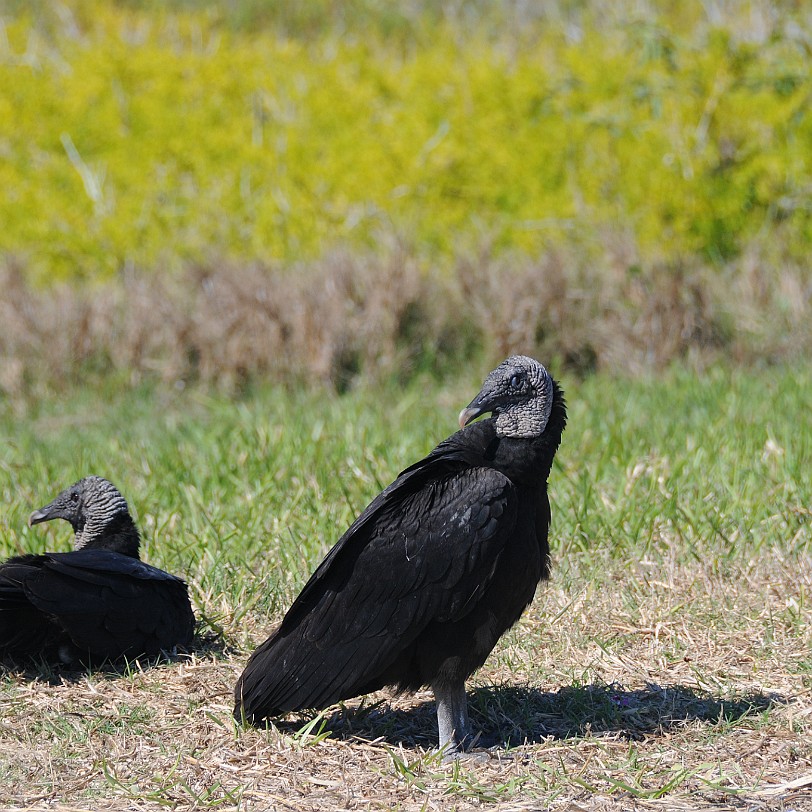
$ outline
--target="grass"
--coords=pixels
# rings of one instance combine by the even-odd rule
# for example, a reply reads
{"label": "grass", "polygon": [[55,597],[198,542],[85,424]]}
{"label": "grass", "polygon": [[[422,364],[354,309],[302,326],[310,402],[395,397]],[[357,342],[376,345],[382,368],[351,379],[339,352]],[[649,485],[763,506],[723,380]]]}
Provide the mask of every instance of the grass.
{"label": "grass", "polygon": [[257,386],[236,400],[188,388],[78,391],[59,399],[3,401],[0,422],[7,443],[0,449],[0,554],[68,546],[66,526],[26,527],[26,515],[63,485],[91,471],[111,477],[127,497],[145,537],[145,558],[188,579],[202,633],[221,632],[222,640],[172,664],[137,664],[120,673],[4,672],[0,681],[0,804],[14,808],[175,809],[473,809],[496,803],[513,808],[803,809],[812,771],[812,672],[810,615],[810,372],[804,367],[767,367],[744,372],[716,366],[700,377],[677,367],[661,377],[564,379],[572,416],[551,479],[554,574],[520,623],[503,640],[469,687],[473,723],[501,755],[486,763],[442,766],[431,751],[436,733],[430,694],[396,698],[378,694],[317,717],[296,714],[269,731],[239,730],[231,720],[231,688],[251,648],[262,640],[340,532],[379,489],[455,427],[455,415],[477,389],[484,370],[471,368],[441,383],[417,376],[405,390],[392,383],[336,396],[318,387],[293,391]]}

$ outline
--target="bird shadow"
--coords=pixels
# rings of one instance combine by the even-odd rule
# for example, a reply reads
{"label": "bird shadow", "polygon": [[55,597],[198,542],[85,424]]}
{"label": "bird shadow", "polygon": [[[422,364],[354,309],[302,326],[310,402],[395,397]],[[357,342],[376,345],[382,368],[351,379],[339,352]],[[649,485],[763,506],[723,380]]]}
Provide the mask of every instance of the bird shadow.
{"label": "bird shadow", "polygon": [[[778,694],[751,693],[729,698],[682,685],[662,686],[651,684],[639,689],[629,689],[617,684],[591,684],[580,686],[567,686],[553,692],[545,692],[532,687],[480,687],[468,692],[469,711],[473,732],[479,734],[478,747],[507,747],[595,735],[605,735],[634,740],[663,734],[692,722],[733,724],[787,702],[786,698]],[[386,700],[370,704],[363,700],[356,706],[345,706],[326,716],[322,730],[337,738],[382,742],[389,744],[429,748],[437,746],[437,727],[434,702],[430,700],[417,701],[407,709],[392,708]],[[288,733],[301,731],[303,722],[286,722],[276,723],[279,729]]]}
{"label": "bird shadow", "polygon": [[65,662],[44,655],[16,658],[10,656],[0,659],[0,678],[9,677],[28,682],[39,682],[53,685],[82,682],[90,674],[111,679],[131,676],[135,674],[175,663],[181,663],[196,657],[217,660],[229,656],[230,648],[221,634],[197,631],[190,644],[171,653],[127,659],[84,662],[80,659]]}

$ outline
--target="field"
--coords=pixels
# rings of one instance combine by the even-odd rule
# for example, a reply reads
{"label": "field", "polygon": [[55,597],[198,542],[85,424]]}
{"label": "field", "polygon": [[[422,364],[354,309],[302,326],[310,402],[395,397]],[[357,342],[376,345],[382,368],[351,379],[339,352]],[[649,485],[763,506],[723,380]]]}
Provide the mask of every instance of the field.
{"label": "field", "polygon": [[236,401],[204,390],[155,388],[109,391],[104,406],[95,392],[3,404],[1,553],[68,547],[67,526],[26,527],[26,515],[61,486],[88,472],[107,474],[127,496],[145,538],[145,559],[187,577],[200,625],[197,649],[171,663],[135,664],[119,673],[5,672],[0,683],[0,806],[11,809],[470,809],[558,809],[803,810],[812,808],[810,565],[810,371],[791,367],[738,371],[716,366],[701,376],[676,368],[656,378],[594,375],[584,380],[563,376],[571,418],[551,481],[554,573],[524,618],[503,640],[469,687],[474,723],[497,749],[489,762],[442,766],[430,751],[436,732],[430,695],[372,697],[318,717],[298,715],[267,731],[237,729],[230,719],[231,688],[252,646],[261,641],[337,535],[383,484],[455,428],[455,414],[471,398],[487,368],[471,368],[441,381],[419,375],[411,384],[362,387],[338,398],[318,386],[290,391],[256,385]]}
{"label": "field", "polygon": [[[26,526],[27,515],[77,478],[97,472],[120,486],[142,531],[144,559],[187,579],[199,626],[193,650],[167,662],[136,662],[114,671],[76,672],[54,667],[0,670],[0,808],[14,810],[312,810],[635,809],[812,812],[812,512],[812,204],[812,6],[796,0],[548,0],[406,0],[398,4],[370,0],[0,0],[0,555],[69,547],[67,526]],[[395,475],[449,434],[489,368],[514,351],[537,356],[564,383],[571,419],[551,477],[553,577],[468,686],[473,720],[493,758],[444,765],[431,750],[437,733],[431,696],[375,695],[317,715],[294,716],[267,730],[243,730],[231,720],[231,690],[243,666],[344,528]]]}

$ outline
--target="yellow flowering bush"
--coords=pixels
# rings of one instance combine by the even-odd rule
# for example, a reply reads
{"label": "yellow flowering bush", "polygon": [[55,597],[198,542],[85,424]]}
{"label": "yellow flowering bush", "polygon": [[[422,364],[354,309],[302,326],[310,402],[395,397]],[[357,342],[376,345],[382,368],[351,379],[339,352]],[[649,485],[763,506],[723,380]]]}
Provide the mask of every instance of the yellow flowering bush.
{"label": "yellow flowering bush", "polygon": [[388,233],[406,239],[425,259],[438,263],[485,244],[534,254],[559,243],[593,241],[608,230],[628,234],[642,260],[665,261],[691,254],[713,261],[731,258],[772,225],[781,222],[782,250],[803,258],[811,248],[812,74],[802,38],[780,31],[757,45],[718,27],[692,28],[676,17],[604,27],[592,20],[572,39],[540,20],[521,36],[474,27],[463,36],[442,18],[421,27],[419,36],[387,35],[384,25],[351,31],[327,28],[298,37],[271,22],[251,28],[231,25],[205,8],[189,11],[112,4],[103,0],[68,0],[58,16],[43,5],[36,14],[24,5],[3,18],[0,65],[0,253],[17,258],[32,279],[107,277],[129,266],[170,271],[214,255],[234,260],[291,261],[315,258],[337,243],[367,248]]}

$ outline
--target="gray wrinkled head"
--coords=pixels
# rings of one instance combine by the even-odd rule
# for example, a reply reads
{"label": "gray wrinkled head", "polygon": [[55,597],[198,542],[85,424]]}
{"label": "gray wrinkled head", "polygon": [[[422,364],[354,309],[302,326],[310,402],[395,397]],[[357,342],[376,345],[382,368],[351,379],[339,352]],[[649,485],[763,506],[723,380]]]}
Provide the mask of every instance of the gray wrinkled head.
{"label": "gray wrinkled head", "polygon": [[74,548],[80,549],[104,536],[110,525],[124,517],[130,518],[126,501],[116,487],[106,479],[98,476],[89,476],[80,480],[58,494],[54,500],[44,507],[33,512],[29,518],[29,525],[56,519],[64,519],[70,523],[75,533]]}
{"label": "gray wrinkled head", "polygon": [[553,380],[541,363],[527,356],[516,355],[508,358],[487,376],[479,393],[459,415],[460,426],[464,427],[477,417],[486,413],[492,413],[496,419],[496,434],[501,437],[532,438],[542,435],[550,416],[553,397]]}

